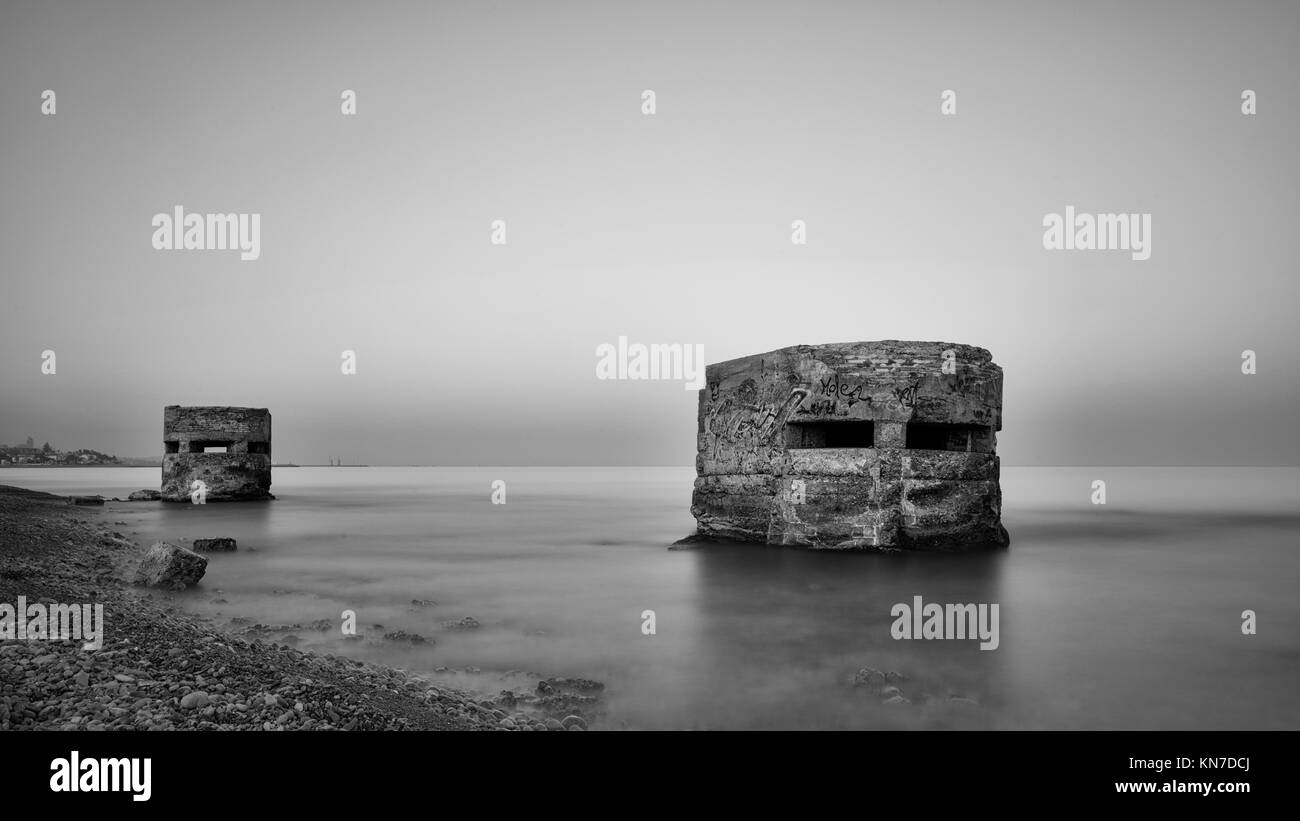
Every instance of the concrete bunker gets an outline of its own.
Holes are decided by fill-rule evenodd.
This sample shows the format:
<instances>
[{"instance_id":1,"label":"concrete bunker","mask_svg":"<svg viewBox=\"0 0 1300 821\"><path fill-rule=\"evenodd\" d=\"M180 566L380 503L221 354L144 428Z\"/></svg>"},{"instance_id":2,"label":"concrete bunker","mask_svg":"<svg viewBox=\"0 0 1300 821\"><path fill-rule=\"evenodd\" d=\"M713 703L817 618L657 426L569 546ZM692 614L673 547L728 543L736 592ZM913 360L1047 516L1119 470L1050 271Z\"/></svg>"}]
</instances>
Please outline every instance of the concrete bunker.
<instances>
[{"instance_id":1,"label":"concrete bunker","mask_svg":"<svg viewBox=\"0 0 1300 821\"><path fill-rule=\"evenodd\" d=\"M1006 546L1009 537L1000 522L1001 498L995 433L1001 429L1002 372L984 348L949 343L890 340L792 347L706 366L706 386L699 394L696 478L691 507L700 536L816 548L952 550Z\"/></svg>"},{"instance_id":2,"label":"concrete bunker","mask_svg":"<svg viewBox=\"0 0 1300 821\"><path fill-rule=\"evenodd\" d=\"M223 406L173 406L164 408L164 447L161 495L165 501L190 502L195 480L204 483L206 502L271 499L271 415L267 409Z\"/></svg>"}]
</instances>

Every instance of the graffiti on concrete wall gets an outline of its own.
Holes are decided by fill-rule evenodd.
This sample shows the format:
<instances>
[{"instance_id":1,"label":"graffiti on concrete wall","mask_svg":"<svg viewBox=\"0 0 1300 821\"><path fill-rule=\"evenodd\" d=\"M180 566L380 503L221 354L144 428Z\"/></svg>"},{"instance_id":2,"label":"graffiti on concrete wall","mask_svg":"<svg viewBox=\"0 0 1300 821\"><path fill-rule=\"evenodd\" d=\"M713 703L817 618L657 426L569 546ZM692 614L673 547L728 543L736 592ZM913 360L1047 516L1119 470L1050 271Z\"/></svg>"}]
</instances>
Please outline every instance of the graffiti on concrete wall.
<instances>
[{"instance_id":1,"label":"graffiti on concrete wall","mask_svg":"<svg viewBox=\"0 0 1300 821\"><path fill-rule=\"evenodd\" d=\"M917 393L919 386L919 380L912 380L908 385L894 388L893 393L899 406L903 408L914 408L916 404Z\"/></svg>"},{"instance_id":2,"label":"graffiti on concrete wall","mask_svg":"<svg viewBox=\"0 0 1300 821\"><path fill-rule=\"evenodd\" d=\"M853 386L841 381L837 374L827 379L819 380L819 391L820 395L836 399L845 400L850 408L858 401L870 401L870 396L863 395L867 385L861 384Z\"/></svg>"},{"instance_id":3,"label":"graffiti on concrete wall","mask_svg":"<svg viewBox=\"0 0 1300 821\"><path fill-rule=\"evenodd\" d=\"M725 444L754 450L771 444L772 440L809 392L802 388L794 388L781 404L758 402L757 385L751 380L747 380L734 394L725 398L710 411L706 428L714 436L713 458L717 458L719 449Z\"/></svg>"}]
</instances>

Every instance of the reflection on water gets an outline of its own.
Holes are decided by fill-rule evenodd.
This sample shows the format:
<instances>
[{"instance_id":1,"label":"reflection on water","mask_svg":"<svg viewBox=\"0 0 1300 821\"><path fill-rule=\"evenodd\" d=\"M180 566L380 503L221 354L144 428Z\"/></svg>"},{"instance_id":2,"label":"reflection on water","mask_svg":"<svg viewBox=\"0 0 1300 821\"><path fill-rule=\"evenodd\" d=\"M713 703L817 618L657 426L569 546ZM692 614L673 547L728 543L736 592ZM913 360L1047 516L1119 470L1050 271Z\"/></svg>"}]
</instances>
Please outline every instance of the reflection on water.
<instances>
[{"instance_id":1,"label":"reflection on water","mask_svg":"<svg viewBox=\"0 0 1300 821\"><path fill-rule=\"evenodd\" d=\"M99 515L139 541L233 536L241 551L212 557L202 588L178 596L184 607L223 623L237 616L268 624L308 624L353 609L370 636L399 629L433 638L433 645L341 641L337 632L295 631L305 647L363 657L417 670L481 668L479 673L447 673L457 684L491 693L520 682L510 671L599 679L607 684L605 728L1300 728L1297 578L1300 472L1293 469L1004 469L1004 521L1013 539L1009 551L964 556L836 554L747 545L711 545L673 552L664 547L691 531L689 468L282 468L275 471L276 502L223 505L108 504ZM928 603L1000 603L1000 648L981 652L976 641L896 641L890 637L890 607L919 595ZM121 496L157 484L157 469L0 469L0 482L45 490ZM889 705L849 681L863 666L902 673L909 704ZM1259 635L1241 636L1239 617L1246 608L1259 613ZM1090 505L1090 482L1105 476L1110 505ZM493 479L507 480L509 504L489 504ZM655 610L657 635L641 635L641 612ZM469 630L448 626L468 615L482 625Z\"/></svg>"}]
</instances>

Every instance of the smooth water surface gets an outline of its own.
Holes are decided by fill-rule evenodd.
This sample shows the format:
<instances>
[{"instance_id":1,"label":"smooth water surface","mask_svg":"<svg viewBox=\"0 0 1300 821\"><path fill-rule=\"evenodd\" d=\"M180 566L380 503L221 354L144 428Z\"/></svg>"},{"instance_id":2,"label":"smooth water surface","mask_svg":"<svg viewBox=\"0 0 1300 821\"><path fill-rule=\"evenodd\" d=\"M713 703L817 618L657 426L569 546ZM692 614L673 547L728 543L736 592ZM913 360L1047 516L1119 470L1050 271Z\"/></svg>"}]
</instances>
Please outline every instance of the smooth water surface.
<instances>
[{"instance_id":1,"label":"smooth water surface","mask_svg":"<svg viewBox=\"0 0 1300 821\"><path fill-rule=\"evenodd\" d=\"M222 624L237 616L268 624L304 624L354 610L366 642L344 642L339 632L295 631L306 648L365 657L421 672L447 667L442 679L487 693L528 684L510 670L605 681L605 728L1300 728L1300 604L1294 592L1300 573L1300 470L1268 468L1003 468L1004 520L1013 541L1008 551L967 556L843 554L746 545L714 545L669 552L667 545L692 532L690 468L301 468L274 469L275 502L232 504L110 503L96 514L140 543L231 535L240 542L237 554L214 554L200 588L177 595L180 605ZM974 641L892 640L890 607L919 595L926 602L1000 604L1000 647L982 652ZM0 482L59 493L126 494L159 485L158 468L0 468ZM849 681L862 666L901 672L912 705L886 705ZM399 628L436 640L413 647L376 638ZM1242 636L1241 613L1249 608L1258 614L1258 635ZM1091 505L1091 481L1107 481L1108 505ZM491 482L507 481L507 504L491 505ZM644 610L656 612L656 635L642 635ZM468 615L482 626L464 631L445 626ZM435 599L434 606L412 607L412 599Z\"/></svg>"}]
</instances>

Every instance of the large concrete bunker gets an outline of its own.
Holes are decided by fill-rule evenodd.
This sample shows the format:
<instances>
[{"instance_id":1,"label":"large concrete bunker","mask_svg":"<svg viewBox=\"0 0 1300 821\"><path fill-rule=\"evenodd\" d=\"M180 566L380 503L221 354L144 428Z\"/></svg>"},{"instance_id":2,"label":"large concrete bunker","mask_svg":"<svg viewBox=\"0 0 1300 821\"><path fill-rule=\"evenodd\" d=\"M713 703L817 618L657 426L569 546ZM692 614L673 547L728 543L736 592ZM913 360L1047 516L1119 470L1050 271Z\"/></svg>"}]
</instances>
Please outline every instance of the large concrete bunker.
<instances>
[{"instance_id":1,"label":"large concrete bunker","mask_svg":"<svg viewBox=\"0 0 1300 821\"><path fill-rule=\"evenodd\" d=\"M267 409L221 406L171 406L164 408L164 451L162 469L162 498L167 501L191 501L195 481L202 481L206 502L271 498L271 415Z\"/></svg>"},{"instance_id":2,"label":"large concrete bunker","mask_svg":"<svg viewBox=\"0 0 1300 821\"><path fill-rule=\"evenodd\" d=\"M819 548L956 550L1007 545L1008 536L1000 521L1001 500L995 433L1001 429L1002 372L986 349L949 343L889 340L792 347L709 365L699 398L696 470L692 507L700 536Z\"/></svg>"}]
</instances>

